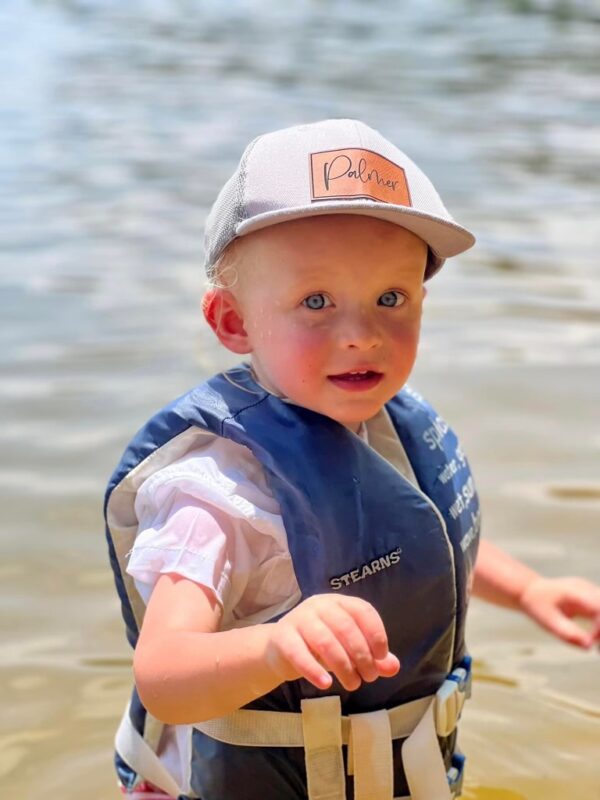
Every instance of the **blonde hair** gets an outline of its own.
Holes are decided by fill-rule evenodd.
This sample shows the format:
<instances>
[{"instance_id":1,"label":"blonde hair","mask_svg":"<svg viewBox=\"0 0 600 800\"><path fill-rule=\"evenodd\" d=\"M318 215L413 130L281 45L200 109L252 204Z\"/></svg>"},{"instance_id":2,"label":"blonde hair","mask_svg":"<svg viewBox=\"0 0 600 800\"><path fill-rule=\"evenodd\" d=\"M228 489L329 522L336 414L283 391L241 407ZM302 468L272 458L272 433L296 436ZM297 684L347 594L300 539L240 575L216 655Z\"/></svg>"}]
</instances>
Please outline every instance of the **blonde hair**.
<instances>
[{"instance_id":1,"label":"blonde hair","mask_svg":"<svg viewBox=\"0 0 600 800\"><path fill-rule=\"evenodd\" d=\"M239 251L238 240L234 238L227 246L207 272L206 292L212 289L227 289L232 290L238 282L239 273L238 268L241 261L241 257Z\"/></svg>"}]
</instances>

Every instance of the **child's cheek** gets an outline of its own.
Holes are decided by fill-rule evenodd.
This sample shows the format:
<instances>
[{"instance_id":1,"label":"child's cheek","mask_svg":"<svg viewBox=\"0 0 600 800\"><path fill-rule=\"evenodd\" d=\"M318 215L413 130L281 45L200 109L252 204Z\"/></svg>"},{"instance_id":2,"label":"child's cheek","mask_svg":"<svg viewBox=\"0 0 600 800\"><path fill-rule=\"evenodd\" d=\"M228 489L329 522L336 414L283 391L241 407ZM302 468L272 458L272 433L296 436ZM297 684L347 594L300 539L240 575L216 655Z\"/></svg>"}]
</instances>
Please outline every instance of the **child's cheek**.
<instances>
[{"instance_id":1,"label":"child's cheek","mask_svg":"<svg viewBox=\"0 0 600 800\"><path fill-rule=\"evenodd\" d=\"M273 338L269 348L272 356L276 359L279 374L285 378L288 389L292 389L291 383L298 387L305 386L322 373L326 362L326 348L323 344L323 337L303 327L290 326Z\"/></svg>"},{"instance_id":2,"label":"child's cheek","mask_svg":"<svg viewBox=\"0 0 600 800\"><path fill-rule=\"evenodd\" d=\"M292 350L304 361L310 361L319 360L323 357L327 350L326 343L326 339L318 328L308 328L305 326L299 326L288 329L287 342L288 348Z\"/></svg>"},{"instance_id":3,"label":"child's cheek","mask_svg":"<svg viewBox=\"0 0 600 800\"><path fill-rule=\"evenodd\" d=\"M258 313L255 311L246 321L247 332L251 336L254 343L263 346L268 346L271 341L277 337L277 331L273 329L277 322L276 318L270 311L261 308Z\"/></svg>"}]
</instances>

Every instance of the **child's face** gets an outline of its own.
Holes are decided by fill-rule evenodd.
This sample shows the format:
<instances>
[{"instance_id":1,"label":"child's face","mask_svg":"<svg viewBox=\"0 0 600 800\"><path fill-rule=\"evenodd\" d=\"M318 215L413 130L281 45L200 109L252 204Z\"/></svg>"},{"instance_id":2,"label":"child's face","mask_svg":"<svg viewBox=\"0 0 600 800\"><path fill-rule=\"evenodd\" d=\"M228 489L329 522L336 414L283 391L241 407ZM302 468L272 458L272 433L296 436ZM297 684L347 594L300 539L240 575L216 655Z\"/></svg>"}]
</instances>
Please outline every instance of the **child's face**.
<instances>
[{"instance_id":1,"label":"child's face","mask_svg":"<svg viewBox=\"0 0 600 800\"><path fill-rule=\"evenodd\" d=\"M362 216L329 215L282 223L254 233L238 241L238 282L230 299L240 317L234 347L222 336L221 340L237 352L252 352L252 364L261 383L272 391L356 430L361 421L371 418L405 383L416 359L424 290L423 281L428 246L416 235L393 224ZM229 329L233 322L224 318Z\"/></svg>"}]
</instances>

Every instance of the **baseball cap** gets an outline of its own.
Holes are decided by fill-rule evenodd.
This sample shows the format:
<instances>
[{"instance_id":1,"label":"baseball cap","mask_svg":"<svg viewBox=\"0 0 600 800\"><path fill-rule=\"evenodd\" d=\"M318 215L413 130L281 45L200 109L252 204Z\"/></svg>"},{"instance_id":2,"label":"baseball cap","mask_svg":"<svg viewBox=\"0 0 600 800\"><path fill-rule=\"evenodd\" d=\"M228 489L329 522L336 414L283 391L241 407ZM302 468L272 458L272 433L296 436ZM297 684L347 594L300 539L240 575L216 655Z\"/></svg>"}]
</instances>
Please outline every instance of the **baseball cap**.
<instances>
[{"instance_id":1,"label":"baseball cap","mask_svg":"<svg viewBox=\"0 0 600 800\"><path fill-rule=\"evenodd\" d=\"M465 251L475 243L475 237L451 217L430 180L412 160L377 131L355 119L331 119L275 131L259 136L248 145L235 172L221 190L207 218L205 229L205 267L210 276L225 247L235 239L272 225L305 217L333 214L364 215L388 221L416 233L429 247L426 280L439 271L447 258Z\"/></svg>"}]
</instances>

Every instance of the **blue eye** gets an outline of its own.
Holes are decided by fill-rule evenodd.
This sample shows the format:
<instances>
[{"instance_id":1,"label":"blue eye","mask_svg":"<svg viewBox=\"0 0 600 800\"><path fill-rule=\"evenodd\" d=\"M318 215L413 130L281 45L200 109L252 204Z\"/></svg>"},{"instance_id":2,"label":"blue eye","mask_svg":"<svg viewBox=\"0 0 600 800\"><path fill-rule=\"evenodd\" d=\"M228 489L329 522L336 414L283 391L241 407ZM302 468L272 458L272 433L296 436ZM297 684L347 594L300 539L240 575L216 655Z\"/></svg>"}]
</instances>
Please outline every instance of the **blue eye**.
<instances>
[{"instance_id":1,"label":"blue eye","mask_svg":"<svg viewBox=\"0 0 600 800\"><path fill-rule=\"evenodd\" d=\"M322 309L331 304L331 303L325 295L320 293L316 293L309 296L303 300L303 304L308 308L314 310L318 310Z\"/></svg>"},{"instance_id":2,"label":"blue eye","mask_svg":"<svg viewBox=\"0 0 600 800\"><path fill-rule=\"evenodd\" d=\"M388 291L381 295L378 300L378 304L387 307L394 307L403 303L404 303L406 298L400 292L394 291Z\"/></svg>"}]
</instances>

